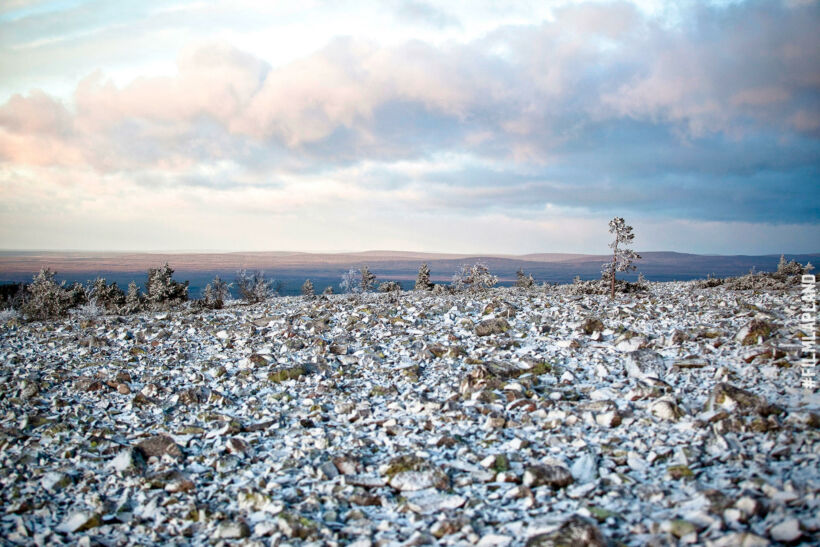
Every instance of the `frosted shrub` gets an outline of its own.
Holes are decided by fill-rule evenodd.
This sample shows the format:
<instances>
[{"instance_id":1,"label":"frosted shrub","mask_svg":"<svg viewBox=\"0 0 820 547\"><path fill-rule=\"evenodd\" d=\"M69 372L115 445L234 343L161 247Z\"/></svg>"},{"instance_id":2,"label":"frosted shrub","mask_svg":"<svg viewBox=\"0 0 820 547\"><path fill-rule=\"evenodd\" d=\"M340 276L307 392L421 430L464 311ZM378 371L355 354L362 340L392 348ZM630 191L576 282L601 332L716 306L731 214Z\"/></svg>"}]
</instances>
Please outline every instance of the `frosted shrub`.
<instances>
[{"instance_id":1,"label":"frosted shrub","mask_svg":"<svg viewBox=\"0 0 820 547\"><path fill-rule=\"evenodd\" d=\"M77 307L75 312L77 316L86 319L93 319L98 317L104 314L106 310L97 305L93 300L92 300L87 303Z\"/></svg>"},{"instance_id":2,"label":"frosted shrub","mask_svg":"<svg viewBox=\"0 0 820 547\"><path fill-rule=\"evenodd\" d=\"M530 274L525 274L522 268L519 269L516 273L517 278L515 283L515 287L528 289L534 287L535 283L533 276Z\"/></svg>"},{"instance_id":3,"label":"frosted shrub","mask_svg":"<svg viewBox=\"0 0 820 547\"><path fill-rule=\"evenodd\" d=\"M256 303L264 301L270 296L271 292L270 284L265 278L263 272L257 271L252 274L247 273L245 269L238 271L236 282L241 297L248 303Z\"/></svg>"},{"instance_id":4,"label":"frosted shrub","mask_svg":"<svg viewBox=\"0 0 820 547\"><path fill-rule=\"evenodd\" d=\"M432 290L432 294L437 295L443 295L452 293L453 291L452 287L442 284L435 284Z\"/></svg>"},{"instance_id":5,"label":"frosted shrub","mask_svg":"<svg viewBox=\"0 0 820 547\"><path fill-rule=\"evenodd\" d=\"M306 279L304 283L301 288L301 294L307 298L313 298L315 295L315 290L313 284L310 279Z\"/></svg>"},{"instance_id":6,"label":"frosted shrub","mask_svg":"<svg viewBox=\"0 0 820 547\"><path fill-rule=\"evenodd\" d=\"M428 265L424 262L419 268L415 285L415 290L419 291L433 291L433 284L430 279L430 270Z\"/></svg>"},{"instance_id":7,"label":"frosted shrub","mask_svg":"<svg viewBox=\"0 0 820 547\"><path fill-rule=\"evenodd\" d=\"M401 286L397 282L393 281L388 281L380 284L378 290L379 292L384 293L388 293L401 292Z\"/></svg>"},{"instance_id":8,"label":"frosted shrub","mask_svg":"<svg viewBox=\"0 0 820 547\"><path fill-rule=\"evenodd\" d=\"M810 271L814 269L811 263L807 263L805 267L796 261L786 261L784 255L781 255L777 268L776 274L783 276L798 276L810 273Z\"/></svg>"},{"instance_id":9,"label":"frosted shrub","mask_svg":"<svg viewBox=\"0 0 820 547\"><path fill-rule=\"evenodd\" d=\"M573 283L562 286L561 291L573 295L611 295L611 280L604 275L599 279L583 281L578 275L574 278ZM632 283L625 280L616 280L615 285L615 292L624 294L639 293L647 291L649 287L647 283L643 282L638 282Z\"/></svg>"},{"instance_id":10,"label":"frosted shrub","mask_svg":"<svg viewBox=\"0 0 820 547\"><path fill-rule=\"evenodd\" d=\"M368 292L375 287L377 278L376 275L371 272L366 264L360 269L361 280L360 284L361 292Z\"/></svg>"},{"instance_id":11,"label":"frosted shrub","mask_svg":"<svg viewBox=\"0 0 820 547\"><path fill-rule=\"evenodd\" d=\"M65 288L65 284L58 285L54 279L55 273L47 267L35 275L31 284L27 286L27 295L22 307L22 312L28 320L37 320L57 318L65 316L77 297Z\"/></svg>"},{"instance_id":12,"label":"frosted shrub","mask_svg":"<svg viewBox=\"0 0 820 547\"><path fill-rule=\"evenodd\" d=\"M115 281L108 285L104 278L98 277L92 284L88 292L90 304L99 309L99 313L108 312L117 312L125 305L125 293L121 290Z\"/></svg>"},{"instance_id":13,"label":"frosted shrub","mask_svg":"<svg viewBox=\"0 0 820 547\"><path fill-rule=\"evenodd\" d=\"M323 290L322 294L325 295L333 295L334 293L333 287L332 286L328 286Z\"/></svg>"},{"instance_id":14,"label":"frosted shrub","mask_svg":"<svg viewBox=\"0 0 820 547\"><path fill-rule=\"evenodd\" d=\"M809 273L815 268L808 262L804 267L795 261L787 262L782 255L775 272L755 272L753 268L748 274L735 277L728 277L724 279L710 279L697 281L695 286L702 289L719 285L728 290L744 291L749 290L787 290L800 282L800 275Z\"/></svg>"},{"instance_id":15,"label":"frosted shrub","mask_svg":"<svg viewBox=\"0 0 820 547\"><path fill-rule=\"evenodd\" d=\"M177 306L188 300L188 282L181 283L172 279L174 271L166 262L162 267L149 269L148 273L147 292L146 298L149 306L153 309L168 309L172 307Z\"/></svg>"},{"instance_id":16,"label":"frosted shrub","mask_svg":"<svg viewBox=\"0 0 820 547\"><path fill-rule=\"evenodd\" d=\"M140 312L144 307L144 297L140 292L136 282L132 281L129 284L125 298L125 302L121 310L122 313L129 314Z\"/></svg>"},{"instance_id":17,"label":"frosted shrub","mask_svg":"<svg viewBox=\"0 0 820 547\"><path fill-rule=\"evenodd\" d=\"M452 280L452 288L457 291L462 291L466 290L475 291L482 291L494 287L498 281L497 277L491 274L487 266L481 263L477 263L471 266L462 265L459 271L454 274Z\"/></svg>"},{"instance_id":18,"label":"frosted shrub","mask_svg":"<svg viewBox=\"0 0 820 547\"><path fill-rule=\"evenodd\" d=\"M230 294L229 289L229 285L217 275L204 289L202 303L204 307L212 309L221 309L224 307L224 303L228 298Z\"/></svg>"},{"instance_id":19,"label":"frosted shrub","mask_svg":"<svg viewBox=\"0 0 820 547\"><path fill-rule=\"evenodd\" d=\"M8 308L0 310L0 324L4 324L10 321L13 321L19 318L20 315L18 311L12 308Z\"/></svg>"},{"instance_id":20,"label":"frosted shrub","mask_svg":"<svg viewBox=\"0 0 820 547\"><path fill-rule=\"evenodd\" d=\"M341 290L345 293L357 293L361 292L361 288L360 283L361 279L356 269L351 269L342 275L340 286Z\"/></svg>"}]
</instances>

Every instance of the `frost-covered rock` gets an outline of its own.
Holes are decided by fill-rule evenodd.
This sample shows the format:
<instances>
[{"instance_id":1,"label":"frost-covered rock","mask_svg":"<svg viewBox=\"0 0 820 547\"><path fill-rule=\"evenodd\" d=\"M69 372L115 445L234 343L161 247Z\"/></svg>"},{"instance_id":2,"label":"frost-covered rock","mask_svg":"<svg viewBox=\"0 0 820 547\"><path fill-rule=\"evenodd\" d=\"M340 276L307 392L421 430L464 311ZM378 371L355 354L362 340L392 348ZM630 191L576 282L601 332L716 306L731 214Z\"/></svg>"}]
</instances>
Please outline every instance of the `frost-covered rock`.
<instances>
[{"instance_id":1,"label":"frost-covered rock","mask_svg":"<svg viewBox=\"0 0 820 547\"><path fill-rule=\"evenodd\" d=\"M90 318L76 315L45 323L0 323L0 468L5 510L0 536L20 544L88 541L108 544L306 543L404 545L431 543L524 545L607 544L607 537L630 546L671 542L711 545L759 545L782 542L819 543L816 510L819 399L801 387L796 343L783 335L800 331L798 289L727 291L721 286L700 289L696 283L652 283L644 293L622 293L614 303L607 295L556 288L419 291L277 298L251 305L226 301L222 309L203 308ZM773 326L763 344L743 345L736 335L756 318Z\"/></svg>"}]
</instances>

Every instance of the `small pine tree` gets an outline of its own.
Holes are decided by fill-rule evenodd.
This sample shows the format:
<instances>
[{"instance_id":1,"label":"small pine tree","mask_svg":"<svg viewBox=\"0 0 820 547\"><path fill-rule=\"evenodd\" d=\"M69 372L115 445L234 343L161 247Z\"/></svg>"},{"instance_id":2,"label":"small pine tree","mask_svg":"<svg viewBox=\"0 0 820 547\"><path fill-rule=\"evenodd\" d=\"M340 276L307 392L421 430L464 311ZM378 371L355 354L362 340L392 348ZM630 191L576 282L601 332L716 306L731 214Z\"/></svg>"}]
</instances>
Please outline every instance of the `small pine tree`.
<instances>
[{"instance_id":1,"label":"small pine tree","mask_svg":"<svg viewBox=\"0 0 820 547\"><path fill-rule=\"evenodd\" d=\"M516 287L521 288L532 288L535 284L533 276L530 274L525 274L522 268L520 268L516 273L517 278L515 284Z\"/></svg>"},{"instance_id":2,"label":"small pine tree","mask_svg":"<svg viewBox=\"0 0 820 547\"><path fill-rule=\"evenodd\" d=\"M203 293L203 304L206 308L215 309L221 309L224 307L224 303L230 295L229 289L229 285L217 275L212 281L211 283L207 284Z\"/></svg>"},{"instance_id":3,"label":"small pine tree","mask_svg":"<svg viewBox=\"0 0 820 547\"><path fill-rule=\"evenodd\" d=\"M98 307L108 312L117 311L125 304L125 293L121 290L116 282L108 284L104 278L99 277L93 282L89 292L89 299Z\"/></svg>"},{"instance_id":4,"label":"small pine tree","mask_svg":"<svg viewBox=\"0 0 820 547\"><path fill-rule=\"evenodd\" d=\"M361 277L361 292L369 292L376 284L377 276L370 271L367 265L363 265L360 271Z\"/></svg>"},{"instance_id":5,"label":"small pine tree","mask_svg":"<svg viewBox=\"0 0 820 547\"><path fill-rule=\"evenodd\" d=\"M334 294L334 291L332 286L328 286L323 290L322 294L325 295L330 295Z\"/></svg>"},{"instance_id":6,"label":"small pine tree","mask_svg":"<svg viewBox=\"0 0 820 547\"><path fill-rule=\"evenodd\" d=\"M431 291L433 288L433 284L430 279L430 270L428 265L424 262L419 268L415 285L415 290L419 291Z\"/></svg>"},{"instance_id":7,"label":"small pine tree","mask_svg":"<svg viewBox=\"0 0 820 547\"><path fill-rule=\"evenodd\" d=\"M68 291L69 305L70 307L74 307L82 305L88 303L88 293L86 289L82 284L75 282L71 287L66 290Z\"/></svg>"},{"instance_id":8,"label":"small pine tree","mask_svg":"<svg viewBox=\"0 0 820 547\"><path fill-rule=\"evenodd\" d=\"M122 312L127 314L136 313L142 309L144 305L144 297L140 292L136 282L132 281L129 284L125 298L125 303L122 309Z\"/></svg>"},{"instance_id":9,"label":"small pine tree","mask_svg":"<svg viewBox=\"0 0 820 547\"><path fill-rule=\"evenodd\" d=\"M172 279L174 271L166 262L162 267L149 269L148 274L148 281L146 286L147 292L147 300L150 307L154 309L167 309L171 307L179 305L188 300L188 282L181 283Z\"/></svg>"},{"instance_id":10,"label":"small pine tree","mask_svg":"<svg viewBox=\"0 0 820 547\"><path fill-rule=\"evenodd\" d=\"M315 294L314 286L310 279L306 279L304 283L301 288L302 295L308 298L314 298Z\"/></svg>"},{"instance_id":11,"label":"small pine tree","mask_svg":"<svg viewBox=\"0 0 820 547\"><path fill-rule=\"evenodd\" d=\"M615 235L614 241L609 245L613 250L613 254L612 261L602 264L602 278L610 283L611 291L611 298L614 298L615 290L616 272L621 271L633 271L637 268L631 261L642 258L637 253L627 247L634 239L633 228L625 224L625 220L620 217L614 217L609 224L609 231Z\"/></svg>"}]
</instances>

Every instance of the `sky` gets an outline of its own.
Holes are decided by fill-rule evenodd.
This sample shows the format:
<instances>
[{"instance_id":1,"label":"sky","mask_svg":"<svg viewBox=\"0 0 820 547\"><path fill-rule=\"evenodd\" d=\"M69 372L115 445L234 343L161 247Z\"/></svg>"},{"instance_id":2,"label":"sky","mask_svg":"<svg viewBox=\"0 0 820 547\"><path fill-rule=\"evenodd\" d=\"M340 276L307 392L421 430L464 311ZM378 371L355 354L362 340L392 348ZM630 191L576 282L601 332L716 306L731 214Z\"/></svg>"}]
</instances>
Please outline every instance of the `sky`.
<instances>
[{"instance_id":1,"label":"sky","mask_svg":"<svg viewBox=\"0 0 820 547\"><path fill-rule=\"evenodd\" d=\"M187 251L356 251L378 249L471 253L607 252L609 219L619 215L635 228L635 249L729 255L820 252L820 2L811 0L582 2L576 1L405 0L189 1L4 0L0 14L0 249Z\"/></svg>"}]
</instances>

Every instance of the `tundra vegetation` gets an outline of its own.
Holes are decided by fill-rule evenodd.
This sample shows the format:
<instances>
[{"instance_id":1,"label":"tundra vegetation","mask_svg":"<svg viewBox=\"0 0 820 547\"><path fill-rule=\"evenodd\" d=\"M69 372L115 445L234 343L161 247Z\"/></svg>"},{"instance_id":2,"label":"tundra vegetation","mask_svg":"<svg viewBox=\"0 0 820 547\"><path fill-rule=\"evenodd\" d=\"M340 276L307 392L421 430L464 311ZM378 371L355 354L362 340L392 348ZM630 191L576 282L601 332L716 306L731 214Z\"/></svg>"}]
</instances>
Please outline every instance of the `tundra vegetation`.
<instances>
[{"instance_id":1,"label":"tundra vegetation","mask_svg":"<svg viewBox=\"0 0 820 547\"><path fill-rule=\"evenodd\" d=\"M418 291L429 291L433 290L434 285L431 281L430 276L430 269L427 263L423 263L419 268L415 285L414 289Z\"/></svg>"},{"instance_id":2,"label":"tundra vegetation","mask_svg":"<svg viewBox=\"0 0 820 547\"><path fill-rule=\"evenodd\" d=\"M310 279L306 279L301 288L301 293L303 297L309 298L313 298L315 295L315 291L314 286Z\"/></svg>"},{"instance_id":3,"label":"tundra vegetation","mask_svg":"<svg viewBox=\"0 0 820 547\"><path fill-rule=\"evenodd\" d=\"M485 264L479 262L472 265L462 265L458 271L453 275L451 286L454 291L458 292L465 291L478 292L487 290L493 288L498 282L498 278L491 273L489 269Z\"/></svg>"},{"instance_id":4,"label":"tundra vegetation","mask_svg":"<svg viewBox=\"0 0 820 547\"><path fill-rule=\"evenodd\" d=\"M203 307L210 309L222 309L226 300L228 299L230 295L229 284L223 280L217 275L205 288L203 294L202 303Z\"/></svg>"},{"instance_id":5,"label":"tundra vegetation","mask_svg":"<svg viewBox=\"0 0 820 547\"><path fill-rule=\"evenodd\" d=\"M237 273L236 282L241 298L248 303L256 303L264 301L272 294L271 283L265 279L264 273L260 271L249 273L244 268Z\"/></svg>"}]
</instances>

